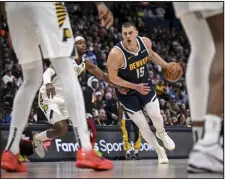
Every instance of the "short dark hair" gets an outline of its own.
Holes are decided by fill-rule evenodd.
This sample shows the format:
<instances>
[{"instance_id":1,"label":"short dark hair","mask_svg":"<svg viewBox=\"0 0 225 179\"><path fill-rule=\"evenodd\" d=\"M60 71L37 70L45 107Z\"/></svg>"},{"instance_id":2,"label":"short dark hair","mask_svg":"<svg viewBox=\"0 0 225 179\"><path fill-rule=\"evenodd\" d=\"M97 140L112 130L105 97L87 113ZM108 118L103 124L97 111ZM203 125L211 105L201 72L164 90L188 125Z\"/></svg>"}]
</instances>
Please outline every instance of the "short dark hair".
<instances>
[{"instance_id":1,"label":"short dark hair","mask_svg":"<svg viewBox=\"0 0 225 179\"><path fill-rule=\"evenodd\" d=\"M125 22L122 26L122 28L128 28L133 26L136 30L136 27L134 23L130 22Z\"/></svg>"}]
</instances>

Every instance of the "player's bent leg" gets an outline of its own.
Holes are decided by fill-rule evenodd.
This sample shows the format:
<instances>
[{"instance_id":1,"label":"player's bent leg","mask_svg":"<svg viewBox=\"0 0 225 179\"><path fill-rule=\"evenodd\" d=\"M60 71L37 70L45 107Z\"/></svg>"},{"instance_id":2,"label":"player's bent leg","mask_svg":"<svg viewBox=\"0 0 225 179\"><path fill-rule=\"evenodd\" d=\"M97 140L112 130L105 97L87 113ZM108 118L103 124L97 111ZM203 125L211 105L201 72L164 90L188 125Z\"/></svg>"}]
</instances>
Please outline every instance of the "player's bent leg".
<instances>
[{"instance_id":1,"label":"player's bent leg","mask_svg":"<svg viewBox=\"0 0 225 179\"><path fill-rule=\"evenodd\" d=\"M152 102L147 103L145 106L145 108L149 116L152 120L153 124L156 129L156 136L160 139L161 139L166 149L170 150L174 150L175 149L175 145L174 141L170 138L166 132L164 127L164 123L163 118L160 112L159 102L157 98L156 99L156 100Z\"/></svg>"},{"instance_id":2,"label":"player's bent leg","mask_svg":"<svg viewBox=\"0 0 225 179\"><path fill-rule=\"evenodd\" d=\"M189 98L189 103L191 115L193 135L194 143L202 136L202 129L204 121L204 115L206 114L208 94L209 94L209 89L208 76L215 52L215 47L211 33L209 28L205 19L200 17L198 12L194 13L190 13L185 15L181 17L181 21L191 45L191 53L188 60L186 76L186 81Z\"/></svg>"},{"instance_id":3,"label":"player's bent leg","mask_svg":"<svg viewBox=\"0 0 225 179\"><path fill-rule=\"evenodd\" d=\"M47 130L47 137L50 138L60 137L65 135L68 131L68 124L67 126L66 120L64 120L56 122L53 126L55 128Z\"/></svg>"},{"instance_id":4,"label":"player's bent leg","mask_svg":"<svg viewBox=\"0 0 225 179\"><path fill-rule=\"evenodd\" d=\"M154 148L158 156L158 163L160 164L169 163L166 153L164 148L160 146L154 134L151 130L146 118L145 117L142 111L141 110L132 114L128 112L129 117L131 118L138 127L143 137L146 141L149 144Z\"/></svg>"},{"instance_id":5,"label":"player's bent leg","mask_svg":"<svg viewBox=\"0 0 225 179\"><path fill-rule=\"evenodd\" d=\"M17 92L15 97L14 99L12 117L10 132L7 145L2 155L1 167L6 170L9 171L16 171L18 172L23 171L27 171L26 166L20 162L19 161L19 144L21 136L22 133L27 122L31 106L36 93L41 84L42 80L42 75L43 71L42 62L40 61L36 61L31 63L25 64L22 65L23 73L24 80L23 83Z\"/></svg>"},{"instance_id":6,"label":"player's bent leg","mask_svg":"<svg viewBox=\"0 0 225 179\"><path fill-rule=\"evenodd\" d=\"M72 58L53 58L55 59L50 59L59 77L60 82L62 85L64 91L65 101L66 107L69 113L70 117L71 120L74 126L76 126L78 131L81 142L81 146L85 148L87 150L91 150L92 148L91 144L89 139L88 130L85 113L84 102L82 91L78 79L75 75L74 70L72 64Z\"/></svg>"},{"instance_id":7,"label":"player's bent leg","mask_svg":"<svg viewBox=\"0 0 225 179\"><path fill-rule=\"evenodd\" d=\"M43 142L49 138L53 138L60 137L64 135L68 132L68 127L66 121L62 119L62 116L55 113L54 115L58 122L57 122L53 124L53 128L51 128L47 130L40 133L38 133L34 134L33 139L33 143L34 151L40 158L44 158L45 156L45 150L43 144Z\"/></svg>"},{"instance_id":8,"label":"player's bent leg","mask_svg":"<svg viewBox=\"0 0 225 179\"><path fill-rule=\"evenodd\" d=\"M84 101L82 91L78 79L75 75L74 70L72 64L73 59L69 58L55 58L50 60L51 61L59 77L60 82L62 85L64 92L66 108L67 108L74 128L77 128L81 144L81 148L77 151L76 156L76 166L79 168L91 168L97 170L107 170L113 168L113 163L109 160L99 157L96 153L92 147L89 136L88 131L87 123L85 114Z\"/></svg>"}]
</instances>

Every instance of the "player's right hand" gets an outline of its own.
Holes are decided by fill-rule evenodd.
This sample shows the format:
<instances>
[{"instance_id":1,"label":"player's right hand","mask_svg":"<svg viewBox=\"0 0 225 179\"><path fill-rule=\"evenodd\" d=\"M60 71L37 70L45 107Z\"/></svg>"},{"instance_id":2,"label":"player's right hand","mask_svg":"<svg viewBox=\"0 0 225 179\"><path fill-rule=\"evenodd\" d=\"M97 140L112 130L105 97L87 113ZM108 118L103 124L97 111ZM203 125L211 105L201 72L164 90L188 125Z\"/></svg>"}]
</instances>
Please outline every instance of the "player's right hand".
<instances>
[{"instance_id":1,"label":"player's right hand","mask_svg":"<svg viewBox=\"0 0 225 179\"><path fill-rule=\"evenodd\" d=\"M46 92L49 99L51 95L52 99L56 94L55 88L51 83L47 83L46 86Z\"/></svg>"},{"instance_id":2,"label":"player's right hand","mask_svg":"<svg viewBox=\"0 0 225 179\"><path fill-rule=\"evenodd\" d=\"M98 5L97 3L97 6L99 17L101 20L101 24L102 26L107 28L107 29L111 27L113 23L114 17L113 19L113 15L112 13L107 6L103 3L99 3Z\"/></svg>"},{"instance_id":3,"label":"player's right hand","mask_svg":"<svg viewBox=\"0 0 225 179\"><path fill-rule=\"evenodd\" d=\"M137 84L136 87L136 92L137 90L140 94L144 95L146 95L150 92L150 88L148 83L139 83L141 84Z\"/></svg>"}]
</instances>

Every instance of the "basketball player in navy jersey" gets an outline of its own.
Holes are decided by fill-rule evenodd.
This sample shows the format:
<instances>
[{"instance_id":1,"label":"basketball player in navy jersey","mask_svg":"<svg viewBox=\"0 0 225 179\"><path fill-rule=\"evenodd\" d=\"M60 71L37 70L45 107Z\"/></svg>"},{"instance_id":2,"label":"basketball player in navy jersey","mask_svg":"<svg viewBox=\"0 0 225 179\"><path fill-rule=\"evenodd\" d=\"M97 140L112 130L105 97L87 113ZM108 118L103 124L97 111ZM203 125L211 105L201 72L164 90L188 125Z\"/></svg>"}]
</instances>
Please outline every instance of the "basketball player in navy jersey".
<instances>
[{"instance_id":1,"label":"basketball player in navy jersey","mask_svg":"<svg viewBox=\"0 0 225 179\"><path fill-rule=\"evenodd\" d=\"M153 134L143 113L143 108L145 108L149 116L152 120L153 124L156 129L156 136L161 139L166 149L171 150L175 150L175 144L171 138L167 134L165 130L164 125L163 119L160 113L159 102L157 98L156 93L152 87L147 68L147 63L150 61L161 66L162 68L166 68L167 64L159 55L152 50L151 42L149 38L143 37L138 36L138 32L134 24L127 22L122 25L122 34L123 40L113 47L109 54L107 61L108 72L110 81L117 85L125 87L130 89L126 96L117 91L117 94L118 99L123 107L128 113L129 116L135 123L139 128L142 135L145 140L154 148L158 155L159 163L168 163L168 159L165 152L164 148L159 145L156 139L154 134Z\"/></svg>"}]
</instances>

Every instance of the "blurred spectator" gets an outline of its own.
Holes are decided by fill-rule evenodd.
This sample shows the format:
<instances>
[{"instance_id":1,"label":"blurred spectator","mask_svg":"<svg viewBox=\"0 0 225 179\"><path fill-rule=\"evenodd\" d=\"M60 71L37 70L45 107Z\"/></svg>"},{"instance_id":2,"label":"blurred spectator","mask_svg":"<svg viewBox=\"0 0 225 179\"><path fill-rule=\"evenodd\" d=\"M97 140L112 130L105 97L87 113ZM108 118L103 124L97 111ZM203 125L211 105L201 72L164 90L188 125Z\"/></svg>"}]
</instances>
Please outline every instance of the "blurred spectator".
<instances>
[{"instance_id":1,"label":"blurred spectator","mask_svg":"<svg viewBox=\"0 0 225 179\"><path fill-rule=\"evenodd\" d=\"M36 123L37 121L37 115L36 115L34 110L32 107L31 110L28 121L29 124Z\"/></svg>"},{"instance_id":2,"label":"blurred spectator","mask_svg":"<svg viewBox=\"0 0 225 179\"><path fill-rule=\"evenodd\" d=\"M149 2L145 3L127 2L114 3L113 11L114 13L114 25L109 29L105 29L100 26L100 21L95 7L91 5L84 8L81 3L71 2L66 3L69 13L72 29L73 27L74 36L81 35L87 40L88 51L84 58L90 59L96 65L103 70L107 70L106 65L107 56L112 47L121 40L121 25L127 21L131 21L137 26L140 36L145 36L150 38L152 42L152 49L168 62L180 62L185 72L186 65L190 51L190 46L180 23L176 20L173 11L172 3ZM179 82L171 83L164 79L161 67L152 63L148 63L149 77L151 79L159 98L161 113L164 119L165 125L178 125L181 121L183 126L191 126L187 92L185 82L185 74ZM8 40L8 29L7 24L1 15L0 28L0 69L2 84L0 84L2 105L4 109L2 114L5 122L10 121L13 99L18 88L22 84L23 78L21 68L16 58L15 54L9 45ZM97 112L95 116L99 116L102 125L117 124L117 115L115 102L111 96L115 95L115 89L111 88L105 82L101 81L99 87L93 95L95 108ZM44 122L46 120L43 114L39 112L36 96L29 119L30 123ZM90 74L86 72L79 76L79 80L83 90L87 86L86 82ZM43 65L45 69L49 64L48 60L44 60ZM187 124L184 125L184 117ZM38 112L35 116L34 111ZM145 5L151 3L151 6ZM89 15L87 16L87 10Z\"/></svg>"},{"instance_id":3,"label":"blurred spectator","mask_svg":"<svg viewBox=\"0 0 225 179\"><path fill-rule=\"evenodd\" d=\"M102 108L104 108L104 104L102 92L100 91L96 91L95 94L95 98L94 105L95 103L95 108L98 110Z\"/></svg>"},{"instance_id":4,"label":"blurred spectator","mask_svg":"<svg viewBox=\"0 0 225 179\"><path fill-rule=\"evenodd\" d=\"M92 46L90 50L88 50L88 51L84 56L85 59L89 59L90 60L96 65L98 65L97 57L96 56L93 51L93 47Z\"/></svg>"},{"instance_id":5,"label":"blurred spectator","mask_svg":"<svg viewBox=\"0 0 225 179\"><path fill-rule=\"evenodd\" d=\"M22 73L21 68L19 64L15 64L14 66L13 64L12 73L15 77L17 79L16 84L18 87L21 86L21 85L23 81Z\"/></svg>"},{"instance_id":6,"label":"blurred spectator","mask_svg":"<svg viewBox=\"0 0 225 179\"><path fill-rule=\"evenodd\" d=\"M163 98L165 95L166 89L164 83L165 82L161 80L161 82L160 80L158 84L156 84L156 89L155 87L158 96L159 98Z\"/></svg>"},{"instance_id":7,"label":"blurred spectator","mask_svg":"<svg viewBox=\"0 0 225 179\"><path fill-rule=\"evenodd\" d=\"M12 73L11 69L7 69L6 72L6 73L3 77L2 79L5 85L9 82L14 83L16 82L16 80L15 76L12 75Z\"/></svg>"},{"instance_id":8,"label":"blurred spectator","mask_svg":"<svg viewBox=\"0 0 225 179\"><path fill-rule=\"evenodd\" d=\"M107 116L105 111L102 107L99 111L99 116L96 123L98 125L107 125Z\"/></svg>"},{"instance_id":9,"label":"blurred spectator","mask_svg":"<svg viewBox=\"0 0 225 179\"><path fill-rule=\"evenodd\" d=\"M178 114L178 121L180 126L187 127L186 118L184 114L180 114L179 116Z\"/></svg>"},{"instance_id":10,"label":"blurred spectator","mask_svg":"<svg viewBox=\"0 0 225 179\"><path fill-rule=\"evenodd\" d=\"M165 127L166 126L170 126L170 123L166 115L167 114L162 114L162 115L164 122Z\"/></svg>"},{"instance_id":11,"label":"blurred spectator","mask_svg":"<svg viewBox=\"0 0 225 179\"><path fill-rule=\"evenodd\" d=\"M175 126L179 126L179 122L177 118L177 117L174 116L172 119L172 125Z\"/></svg>"}]
</instances>

